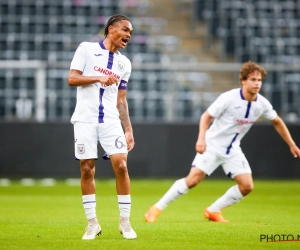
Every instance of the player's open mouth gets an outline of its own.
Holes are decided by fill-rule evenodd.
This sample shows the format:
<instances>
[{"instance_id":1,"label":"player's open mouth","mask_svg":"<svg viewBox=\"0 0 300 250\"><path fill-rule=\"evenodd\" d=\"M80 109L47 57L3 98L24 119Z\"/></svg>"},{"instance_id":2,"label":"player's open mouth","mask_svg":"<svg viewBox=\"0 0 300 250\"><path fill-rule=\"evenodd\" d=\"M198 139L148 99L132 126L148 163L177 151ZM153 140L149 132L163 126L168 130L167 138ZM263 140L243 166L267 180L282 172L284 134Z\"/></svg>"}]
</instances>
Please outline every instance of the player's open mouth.
<instances>
[{"instance_id":1,"label":"player's open mouth","mask_svg":"<svg viewBox=\"0 0 300 250\"><path fill-rule=\"evenodd\" d=\"M127 39L122 39L122 42L124 46L126 46L129 40Z\"/></svg>"}]
</instances>

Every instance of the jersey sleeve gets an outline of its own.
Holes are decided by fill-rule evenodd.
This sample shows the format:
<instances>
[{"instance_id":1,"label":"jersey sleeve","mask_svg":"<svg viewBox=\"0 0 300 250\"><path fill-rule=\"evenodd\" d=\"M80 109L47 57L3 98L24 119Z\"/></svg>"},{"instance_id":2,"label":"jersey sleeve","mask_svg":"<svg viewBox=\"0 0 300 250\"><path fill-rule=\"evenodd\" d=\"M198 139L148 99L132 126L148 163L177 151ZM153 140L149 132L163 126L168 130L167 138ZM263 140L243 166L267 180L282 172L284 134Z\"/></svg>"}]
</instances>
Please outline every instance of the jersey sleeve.
<instances>
[{"instance_id":1,"label":"jersey sleeve","mask_svg":"<svg viewBox=\"0 0 300 250\"><path fill-rule=\"evenodd\" d=\"M212 117L216 118L220 116L226 109L228 105L228 102L224 95L225 94L221 94L209 107L207 110L207 111Z\"/></svg>"},{"instance_id":2,"label":"jersey sleeve","mask_svg":"<svg viewBox=\"0 0 300 250\"><path fill-rule=\"evenodd\" d=\"M131 73L131 62L128 60L126 67L127 69L126 73L124 74L120 82L119 87L120 90L127 90L127 86Z\"/></svg>"},{"instance_id":3,"label":"jersey sleeve","mask_svg":"<svg viewBox=\"0 0 300 250\"><path fill-rule=\"evenodd\" d=\"M277 117L277 113L273 108L273 107L269 101L265 100L265 109L263 113L262 114L262 115L265 119L272 120L276 118Z\"/></svg>"},{"instance_id":4,"label":"jersey sleeve","mask_svg":"<svg viewBox=\"0 0 300 250\"><path fill-rule=\"evenodd\" d=\"M78 70L83 72L84 69L86 64L86 48L87 44L86 42L82 42L78 47L74 55L73 59L71 63L70 69Z\"/></svg>"}]
</instances>

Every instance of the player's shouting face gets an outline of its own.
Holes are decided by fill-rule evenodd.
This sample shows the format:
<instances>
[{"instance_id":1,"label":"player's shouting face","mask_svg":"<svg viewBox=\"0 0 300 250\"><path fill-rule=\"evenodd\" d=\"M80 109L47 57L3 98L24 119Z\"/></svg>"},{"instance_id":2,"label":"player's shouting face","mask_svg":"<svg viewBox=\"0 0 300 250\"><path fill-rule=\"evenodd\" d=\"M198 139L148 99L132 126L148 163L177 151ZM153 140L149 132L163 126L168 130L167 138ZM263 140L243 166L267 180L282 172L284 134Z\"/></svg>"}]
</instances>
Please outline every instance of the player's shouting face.
<instances>
[{"instance_id":1,"label":"player's shouting face","mask_svg":"<svg viewBox=\"0 0 300 250\"><path fill-rule=\"evenodd\" d=\"M124 49L131 38L131 35L133 31L132 25L129 21L125 20L120 20L122 21L117 22L109 27L109 31L113 45L117 47L118 48Z\"/></svg>"}]
</instances>

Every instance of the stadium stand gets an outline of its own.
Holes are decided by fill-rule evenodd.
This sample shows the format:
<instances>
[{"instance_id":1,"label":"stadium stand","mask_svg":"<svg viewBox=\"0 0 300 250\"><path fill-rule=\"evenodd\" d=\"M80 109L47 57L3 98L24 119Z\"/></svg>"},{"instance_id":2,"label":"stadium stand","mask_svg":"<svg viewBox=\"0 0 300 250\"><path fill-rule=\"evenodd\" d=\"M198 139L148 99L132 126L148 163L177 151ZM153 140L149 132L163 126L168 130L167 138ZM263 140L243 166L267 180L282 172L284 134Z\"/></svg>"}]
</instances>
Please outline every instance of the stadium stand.
<instances>
[{"instance_id":1,"label":"stadium stand","mask_svg":"<svg viewBox=\"0 0 300 250\"><path fill-rule=\"evenodd\" d=\"M300 29L299 25L300 9L299 10L300 2L299 0L286 1L274 0L265 1L267 0L244 1L236 0L223 1L219 0L197 0L197 6L198 18L206 20L209 24L209 32L211 36L221 38L223 46L223 52L228 56L233 56L235 61L242 62L250 59L260 63L294 63L299 57L299 43L297 39Z\"/></svg>"},{"instance_id":2,"label":"stadium stand","mask_svg":"<svg viewBox=\"0 0 300 250\"><path fill-rule=\"evenodd\" d=\"M259 63L293 65L299 64L300 46L299 42L300 28L299 18L300 12L300 0L225 0L167 0L162 2L158 0L52 0L1 0L0 5L0 61L19 60L39 61L45 63L46 76L45 109L45 121L68 121L74 109L76 98L76 89L67 85L68 67L58 65L62 62L70 62L78 45L84 41L98 41L103 39L103 28L109 16L118 13L124 13L130 17L135 30L131 41L123 52L135 65L141 66L150 64L149 68L138 67L133 70L128 88L128 99L132 121L198 121L199 115L218 94L236 85L232 72L202 72L191 70L179 72L165 68L150 67L153 65L170 65L176 63L216 62L220 61L241 62L252 60ZM37 111L38 104L36 100L37 90L36 86L37 68L5 68L0 68L0 121L25 120L37 120L34 116ZM296 71L288 71L279 73L275 71L268 74L264 87L276 109L287 113L299 113L300 78ZM195 18L206 24L199 27L208 31L205 35L207 44L197 42L196 32L187 30L187 21L194 22L187 11L185 20L180 12L193 8L195 12ZM221 50L215 58L204 56L215 39L218 40ZM27 103L31 112L22 115L21 103ZM174 16L172 11L166 12L167 8L179 11ZM283 86L287 86L285 98L283 94Z\"/></svg>"},{"instance_id":3,"label":"stadium stand","mask_svg":"<svg viewBox=\"0 0 300 250\"><path fill-rule=\"evenodd\" d=\"M229 0L225 1L219 0L196 0L196 14L199 20L205 20L208 25L208 33L209 41L215 38L220 39L222 47L221 55L221 59L225 61L230 60L241 63L250 60L264 64L299 65L300 59L300 45L299 41L300 29L300 0L290 0L286 1L282 0ZM284 113L299 114L299 101L295 94L300 95L300 82L299 75L294 72L287 71L280 74L277 72L269 72L266 81L265 88L272 88L272 94L271 99L275 109L280 110ZM283 90L288 92L283 95Z\"/></svg>"},{"instance_id":4,"label":"stadium stand","mask_svg":"<svg viewBox=\"0 0 300 250\"><path fill-rule=\"evenodd\" d=\"M124 12L124 8L132 9L142 12L147 8L147 4L137 5L137 1L101 0L55 0L51 1L43 0L2 0L0 4L0 60L39 60L45 62L47 66L46 75L46 121L69 121L74 109L76 100L76 89L68 86L67 81L68 69L55 67L53 65L58 62L70 62L78 45L84 41L98 41L103 39L103 29L109 17L114 14ZM133 120L167 120L167 105L166 98L171 88L166 83L169 72L165 70L141 70L133 70L129 86L128 97L130 113ZM180 42L176 36L162 36L150 39L146 29L161 29L164 25L164 18L136 17L130 14L135 31L131 42L123 52L133 63L158 63L173 60L182 60L175 55L171 58L164 54L159 47L164 45L173 51ZM33 102L31 113L33 114L37 105L35 101L35 69L26 70L14 69L0 69L0 120L13 120L34 119L34 117L22 116L20 112L16 112L16 103L18 99L25 98ZM180 108L177 115L179 120L191 117L190 101L185 98L178 98L178 104ZM188 87L179 85L175 94L181 90L185 93L191 92Z\"/></svg>"}]
</instances>

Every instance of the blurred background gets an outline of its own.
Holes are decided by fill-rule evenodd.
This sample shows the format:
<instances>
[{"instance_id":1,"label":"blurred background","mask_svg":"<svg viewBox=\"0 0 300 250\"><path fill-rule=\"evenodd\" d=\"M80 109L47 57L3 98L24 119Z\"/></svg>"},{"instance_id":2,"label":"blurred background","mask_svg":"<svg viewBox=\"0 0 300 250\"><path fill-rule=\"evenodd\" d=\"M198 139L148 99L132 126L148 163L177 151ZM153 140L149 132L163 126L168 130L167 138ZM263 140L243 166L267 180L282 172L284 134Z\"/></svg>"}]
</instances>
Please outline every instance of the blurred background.
<instances>
[{"instance_id":1,"label":"blurred background","mask_svg":"<svg viewBox=\"0 0 300 250\"><path fill-rule=\"evenodd\" d=\"M239 87L238 74L242 63L251 60L260 64L269 71L261 92L270 101L274 108L287 124L296 142L300 145L300 39L300 0L113 0L0 0L0 137L2 141L0 148L0 177L6 178L27 177L66 177L79 176L78 162L74 161L73 128L69 121L76 103L76 89L68 86L67 78L71 61L78 45L84 41L98 41L103 39L104 26L111 15L121 13L130 17L134 30L131 41L123 52L132 62L132 73L128 86L127 98L135 135L136 145L129 158L130 171L134 177L171 177L186 174L195 154L194 146L198 132L199 117L221 92ZM288 148L270 125L262 121L250 131L251 136L245 138L243 147L254 173L260 178L300 178L299 161L291 156ZM113 176L108 162L100 161L99 177ZM103 152L99 147L99 159Z\"/></svg>"}]
</instances>

